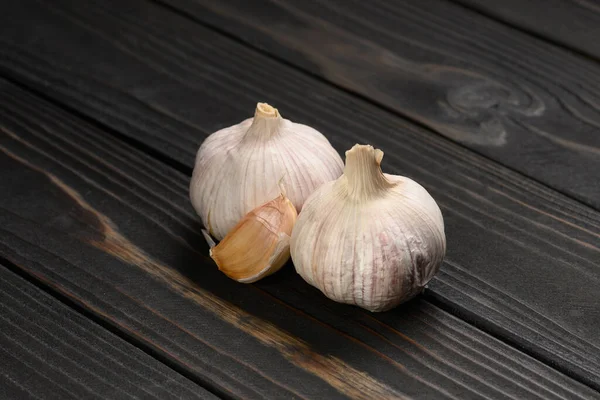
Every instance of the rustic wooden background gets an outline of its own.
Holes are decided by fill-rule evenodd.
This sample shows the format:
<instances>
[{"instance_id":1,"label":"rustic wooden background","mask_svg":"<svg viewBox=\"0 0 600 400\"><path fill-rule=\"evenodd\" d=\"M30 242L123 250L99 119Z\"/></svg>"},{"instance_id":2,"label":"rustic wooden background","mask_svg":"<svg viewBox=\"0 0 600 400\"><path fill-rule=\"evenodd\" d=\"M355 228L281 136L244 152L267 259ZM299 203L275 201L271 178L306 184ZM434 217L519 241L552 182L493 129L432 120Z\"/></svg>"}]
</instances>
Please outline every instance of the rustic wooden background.
<instances>
[{"instance_id":1,"label":"rustic wooden background","mask_svg":"<svg viewBox=\"0 0 600 400\"><path fill-rule=\"evenodd\" d=\"M600 4L590 0L424 0L418 1L294 0L19 0L0 4L0 398L83 398L366 399L395 398L600 399ZM424 185L443 209L448 243L446 262L424 295L392 311L378 314L331 302L296 275L291 264L278 273L253 285L242 285L225 278L211 261L186 192L196 150L207 134L251 116L257 100L270 102L287 118L319 128L341 154L358 141L384 149L386 172L408 176Z\"/></svg>"}]
</instances>

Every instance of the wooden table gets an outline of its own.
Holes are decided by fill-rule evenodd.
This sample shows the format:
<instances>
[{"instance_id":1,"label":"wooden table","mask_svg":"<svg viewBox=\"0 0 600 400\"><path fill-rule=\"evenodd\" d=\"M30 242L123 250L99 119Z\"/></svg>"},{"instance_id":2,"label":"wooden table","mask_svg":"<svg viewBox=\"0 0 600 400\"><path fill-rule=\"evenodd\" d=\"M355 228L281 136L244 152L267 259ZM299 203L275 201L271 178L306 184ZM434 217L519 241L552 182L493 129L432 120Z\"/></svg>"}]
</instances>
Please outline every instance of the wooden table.
<instances>
[{"instance_id":1,"label":"wooden table","mask_svg":"<svg viewBox=\"0 0 600 400\"><path fill-rule=\"evenodd\" d=\"M3 1L0 12L0 399L66 398L380 399L389 398L600 399L600 5L592 0L477 0L363 1L136 0ZM251 116L257 101L269 101L289 119L319 128L341 154L359 141L384 149L386 172L408 176L423 184L439 203L445 219L449 251L441 270L422 296L389 312L376 314L330 301L296 275L292 266L255 284L239 284L222 275L210 259L187 191L196 150L207 134Z\"/></svg>"}]
</instances>

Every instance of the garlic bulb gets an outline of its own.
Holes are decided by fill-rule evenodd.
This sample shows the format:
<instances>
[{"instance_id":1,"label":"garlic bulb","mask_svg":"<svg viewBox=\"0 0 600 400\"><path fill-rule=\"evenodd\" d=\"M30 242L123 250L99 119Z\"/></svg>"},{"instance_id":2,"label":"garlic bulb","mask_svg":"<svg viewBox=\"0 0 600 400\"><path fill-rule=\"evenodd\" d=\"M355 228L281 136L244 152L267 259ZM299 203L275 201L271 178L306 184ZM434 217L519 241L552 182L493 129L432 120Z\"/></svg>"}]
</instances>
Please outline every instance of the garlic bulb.
<instances>
[{"instance_id":1,"label":"garlic bulb","mask_svg":"<svg viewBox=\"0 0 600 400\"><path fill-rule=\"evenodd\" d=\"M289 244L291 232L297 217L296 209L283 192L278 197L255 209L246 215L225 237L217 246L204 229L203 234L211 246L210 255L221 271L231 278L243 283L251 283L270 275L279 270L290 257Z\"/></svg>"},{"instance_id":2,"label":"garlic bulb","mask_svg":"<svg viewBox=\"0 0 600 400\"><path fill-rule=\"evenodd\" d=\"M191 202L211 235L220 240L250 211L262 204L276 197L279 193L278 182L282 181L287 190L287 195L299 213L308 196L318 187L324 183L338 178L342 174L343 163L339 155L324 136L316 130L305 125L294 123L281 117L278 110L265 103L258 103L254 117L246 120L237 125L215 132L205 140L198 151L190 187Z\"/></svg>"},{"instance_id":3,"label":"garlic bulb","mask_svg":"<svg viewBox=\"0 0 600 400\"><path fill-rule=\"evenodd\" d=\"M291 254L296 270L307 282L321 290L324 294L335 301L357 305L371 311L384 311L392 308L418 294L439 269L445 254L446 244L443 217L437 204L424 188L409 178L382 173L380 168L383 152L370 146L356 145L346 153L346 166L341 177L320 187L307 200L292 232L291 245Z\"/></svg>"}]
</instances>

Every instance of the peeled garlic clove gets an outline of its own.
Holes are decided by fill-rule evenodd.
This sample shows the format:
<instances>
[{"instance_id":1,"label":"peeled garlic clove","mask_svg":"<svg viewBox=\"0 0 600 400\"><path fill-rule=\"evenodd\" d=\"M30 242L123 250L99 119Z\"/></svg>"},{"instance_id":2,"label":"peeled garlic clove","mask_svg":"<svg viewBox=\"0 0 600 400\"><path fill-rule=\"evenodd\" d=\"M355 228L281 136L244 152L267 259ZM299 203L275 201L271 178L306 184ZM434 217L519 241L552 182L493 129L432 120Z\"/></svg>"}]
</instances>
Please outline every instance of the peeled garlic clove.
<instances>
[{"instance_id":1,"label":"peeled garlic clove","mask_svg":"<svg viewBox=\"0 0 600 400\"><path fill-rule=\"evenodd\" d=\"M356 145L346 153L346 164L343 175L335 181L324 184L311 195L307 200L293 230L291 241L291 255L297 272L309 283L318 288L327 296L335 301L357 305L371 311L384 311L412 298L419 293L439 269L445 254L446 244L443 218L437 203L421 185L406 177L383 174L380 168L383 152L370 146Z\"/></svg>"},{"instance_id":2,"label":"peeled garlic clove","mask_svg":"<svg viewBox=\"0 0 600 400\"><path fill-rule=\"evenodd\" d=\"M205 140L198 151L190 187L191 202L204 224L217 239L221 240L248 212L279 195L278 183L282 178L288 197L299 212L308 196L323 183L336 179L342 174L343 163L339 155L324 136L314 129L282 118L278 110L265 103L258 103L254 118L248 119L237 125L215 132Z\"/></svg>"},{"instance_id":3,"label":"peeled garlic clove","mask_svg":"<svg viewBox=\"0 0 600 400\"><path fill-rule=\"evenodd\" d=\"M280 194L277 198L251 211L230 231L220 243L216 246L204 230L205 236L211 247L210 255L221 271L231 278L243 283L252 283L279 270L290 257L289 242L293 227L297 217L296 209L290 201L284 194Z\"/></svg>"}]
</instances>

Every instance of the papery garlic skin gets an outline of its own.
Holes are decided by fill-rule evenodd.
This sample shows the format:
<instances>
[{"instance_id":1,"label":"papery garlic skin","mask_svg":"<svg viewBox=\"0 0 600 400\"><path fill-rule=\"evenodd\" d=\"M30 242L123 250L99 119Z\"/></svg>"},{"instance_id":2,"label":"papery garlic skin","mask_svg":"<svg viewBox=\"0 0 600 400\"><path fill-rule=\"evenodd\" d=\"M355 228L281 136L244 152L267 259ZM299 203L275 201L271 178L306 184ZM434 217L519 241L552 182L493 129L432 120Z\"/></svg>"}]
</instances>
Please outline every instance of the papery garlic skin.
<instances>
[{"instance_id":1,"label":"papery garlic skin","mask_svg":"<svg viewBox=\"0 0 600 400\"><path fill-rule=\"evenodd\" d=\"M243 217L217 246L205 230L203 232L211 248L210 255L222 272L232 279L242 283L250 283L255 282L278 271L286 263L290 256L289 243L291 233L298 215L294 206L282 191L278 197L254 209Z\"/></svg>"},{"instance_id":2,"label":"papery garlic skin","mask_svg":"<svg viewBox=\"0 0 600 400\"><path fill-rule=\"evenodd\" d=\"M446 245L443 217L436 202L423 187L409 178L381 173L380 165L384 153L369 146L356 145L346 153L346 166L343 175L337 180L324 184L307 199L293 229L291 241L291 256L297 272L309 283L319 289L328 297L339 302L357 305L371 311L386 311L416 296L438 271L445 255Z\"/></svg>"},{"instance_id":3,"label":"papery garlic skin","mask_svg":"<svg viewBox=\"0 0 600 400\"><path fill-rule=\"evenodd\" d=\"M343 170L343 163L339 155L324 136L313 128L282 118L277 109L263 103L258 103L254 117L246 120L237 125L215 132L204 141L198 151L190 187L190 199L196 211L200 216L205 226L214 237L221 240L249 211L279 195L279 182L287 189L287 196L299 213L307 197L319 186L340 176Z\"/></svg>"}]
</instances>

